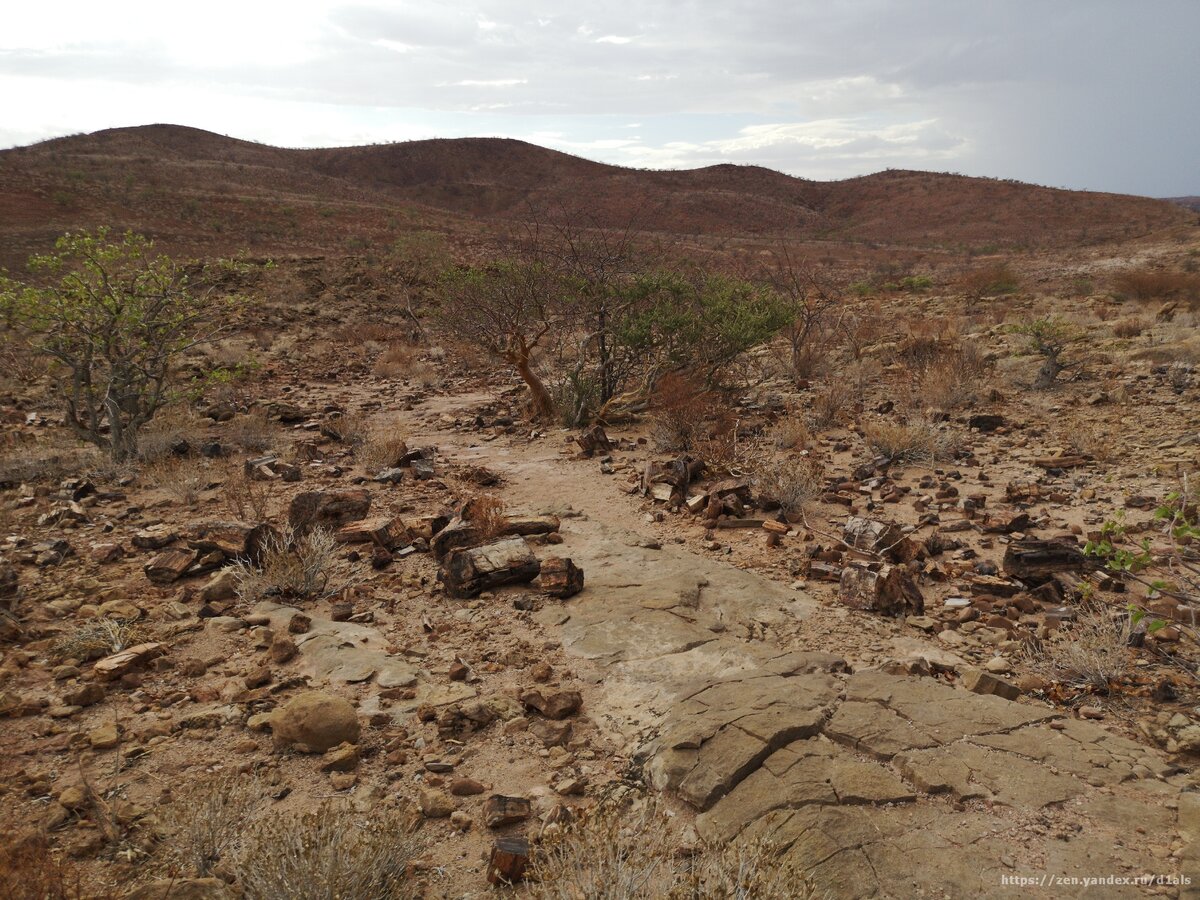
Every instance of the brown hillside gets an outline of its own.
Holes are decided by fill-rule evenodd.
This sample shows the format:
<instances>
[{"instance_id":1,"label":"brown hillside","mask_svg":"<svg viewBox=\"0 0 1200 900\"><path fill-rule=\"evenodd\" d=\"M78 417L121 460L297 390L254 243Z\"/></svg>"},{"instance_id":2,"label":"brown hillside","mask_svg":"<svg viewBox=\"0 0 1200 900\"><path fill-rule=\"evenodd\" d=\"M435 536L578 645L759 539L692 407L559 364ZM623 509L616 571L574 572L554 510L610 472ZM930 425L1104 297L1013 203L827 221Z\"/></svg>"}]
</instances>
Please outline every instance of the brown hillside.
<instances>
[{"instance_id":1,"label":"brown hillside","mask_svg":"<svg viewBox=\"0 0 1200 900\"><path fill-rule=\"evenodd\" d=\"M196 252L224 252L243 247L265 252L336 252L384 245L408 228L432 228L464 235L479 230L489 220L525 217L532 207L584 204L597 223L625 224L635 209L646 229L679 235L788 237L917 246L1059 246L1130 238L1188 220L1187 211L1164 201L1110 194L1074 192L1003 181L922 172L890 171L838 182L811 182L759 167L723 165L684 171L641 171L602 164L510 139L473 138L312 150L282 149L179 126L153 125L69 137L0 152L0 265L14 266L65 229L109 223L151 232L169 246Z\"/></svg>"}]
</instances>

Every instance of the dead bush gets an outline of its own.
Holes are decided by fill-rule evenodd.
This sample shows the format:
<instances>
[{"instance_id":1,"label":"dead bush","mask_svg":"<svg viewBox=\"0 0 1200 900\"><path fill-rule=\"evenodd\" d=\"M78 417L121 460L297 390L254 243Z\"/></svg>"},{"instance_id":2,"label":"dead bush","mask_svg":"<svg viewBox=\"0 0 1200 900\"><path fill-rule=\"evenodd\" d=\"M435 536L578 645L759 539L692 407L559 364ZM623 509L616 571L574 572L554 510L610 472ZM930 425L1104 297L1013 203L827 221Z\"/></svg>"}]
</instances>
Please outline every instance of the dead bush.
<instances>
[{"instance_id":1,"label":"dead bush","mask_svg":"<svg viewBox=\"0 0 1200 900\"><path fill-rule=\"evenodd\" d=\"M807 425L799 416L789 416L779 421L771 430L769 436L771 445L778 450L804 449L811 440L811 434Z\"/></svg>"},{"instance_id":2,"label":"dead bush","mask_svg":"<svg viewBox=\"0 0 1200 900\"><path fill-rule=\"evenodd\" d=\"M235 445L244 450L260 453L272 449L277 437L277 428L264 409L255 409L246 414L238 416L229 421L226 427L226 437Z\"/></svg>"},{"instance_id":3,"label":"dead bush","mask_svg":"<svg viewBox=\"0 0 1200 900\"><path fill-rule=\"evenodd\" d=\"M60 661L71 659L82 662L100 658L150 640L153 634L146 625L111 617L99 617L85 621L83 625L57 638L50 647L50 654L53 659Z\"/></svg>"},{"instance_id":4,"label":"dead bush","mask_svg":"<svg viewBox=\"0 0 1200 900\"><path fill-rule=\"evenodd\" d=\"M374 362L372 372L376 377L417 383L429 387L437 381L435 370L421 359L419 349L407 344L393 342L387 346Z\"/></svg>"},{"instance_id":5,"label":"dead bush","mask_svg":"<svg viewBox=\"0 0 1200 900\"><path fill-rule=\"evenodd\" d=\"M420 887L409 875L409 861L419 853L420 845L411 832L411 817L398 809L373 813L369 817L356 814L347 805L326 799L316 810L302 814L275 814L264 817L249 828L235 868L245 900L278 900L285 897L295 900L370 900L415 898L421 895Z\"/></svg>"},{"instance_id":6,"label":"dead bush","mask_svg":"<svg viewBox=\"0 0 1200 900\"><path fill-rule=\"evenodd\" d=\"M221 493L227 508L236 520L255 524L268 521L271 489L268 482L255 480L247 476L243 467L237 466L223 484Z\"/></svg>"},{"instance_id":7,"label":"dead bush","mask_svg":"<svg viewBox=\"0 0 1200 900\"><path fill-rule=\"evenodd\" d=\"M143 480L147 485L163 490L184 507L194 507L199 500L201 494L211 482L211 474L208 460L189 456L172 456L168 455L143 468Z\"/></svg>"},{"instance_id":8,"label":"dead bush","mask_svg":"<svg viewBox=\"0 0 1200 900\"><path fill-rule=\"evenodd\" d=\"M1018 276L1007 262L996 262L989 265L972 270L962 277L959 284L969 299L976 299L1014 293L1018 290L1020 283Z\"/></svg>"},{"instance_id":9,"label":"dead bush","mask_svg":"<svg viewBox=\"0 0 1200 900\"><path fill-rule=\"evenodd\" d=\"M698 381L679 373L670 373L658 381L651 399L652 412L649 417L650 437L656 448L662 451L682 453L695 451L707 432L721 429L723 423L713 422L729 415L716 393L703 387Z\"/></svg>"},{"instance_id":10,"label":"dead bush","mask_svg":"<svg viewBox=\"0 0 1200 900\"><path fill-rule=\"evenodd\" d=\"M1088 421L1080 421L1072 424L1072 426L1062 434L1062 441L1070 451L1090 458L1102 463L1111 460L1116 454L1119 448L1113 438L1112 428L1100 427Z\"/></svg>"},{"instance_id":11,"label":"dead bush","mask_svg":"<svg viewBox=\"0 0 1200 900\"><path fill-rule=\"evenodd\" d=\"M331 532L316 527L300 535L288 524L282 530L270 533L264 542L260 565L256 566L245 560L235 561L233 568L239 599L252 604L266 597L283 597L306 599L324 595L328 588L335 560L336 544Z\"/></svg>"},{"instance_id":12,"label":"dead bush","mask_svg":"<svg viewBox=\"0 0 1200 900\"><path fill-rule=\"evenodd\" d=\"M181 790L172 791L171 800L157 815L165 835L170 856L191 870L197 877L209 877L214 866L236 847L251 815L267 799L268 787L255 776L229 772L185 783Z\"/></svg>"},{"instance_id":13,"label":"dead bush","mask_svg":"<svg viewBox=\"0 0 1200 900\"><path fill-rule=\"evenodd\" d=\"M953 436L933 422L923 418L915 418L908 421L880 421L868 423L863 430L863 438L872 452L896 462L905 461L935 461L951 458L955 448Z\"/></svg>"},{"instance_id":14,"label":"dead bush","mask_svg":"<svg viewBox=\"0 0 1200 900\"><path fill-rule=\"evenodd\" d=\"M182 406L175 406L162 411L144 427L138 439L138 459L145 463L155 463L174 456L185 455L194 451L205 439L205 422L190 409Z\"/></svg>"},{"instance_id":15,"label":"dead bush","mask_svg":"<svg viewBox=\"0 0 1200 900\"><path fill-rule=\"evenodd\" d=\"M955 342L943 347L941 352L931 357L913 371L913 400L926 407L946 411L959 409L976 403L989 387L990 366L976 344Z\"/></svg>"},{"instance_id":16,"label":"dead bush","mask_svg":"<svg viewBox=\"0 0 1200 900\"><path fill-rule=\"evenodd\" d=\"M54 853L44 832L31 830L23 834L9 834L0 845L0 896L8 900L82 900L86 897L92 900L107 900L116 896L110 892L83 889L79 872L70 870Z\"/></svg>"},{"instance_id":17,"label":"dead bush","mask_svg":"<svg viewBox=\"0 0 1200 900\"><path fill-rule=\"evenodd\" d=\"M584 814L562 832L544 841L531 866L527 895L536 900L658 900L696 900L700 898L751 898L758 900L799 900L813 896L813 887L798 866L780 855L766 842L739 842L721 847L705 845L690 853L680 851L666 813L650 803L630 812L606 804Z\"/></svg>"},{"instance_id":18,"label":"dead bush","mask_svg":"<svg viewBox=\"0 0 1200 900\"><path fill-rule=\"evenodd\" d=\"M1149 326L1145 319L1137 317L1129 317L1114 322L1112 326L1114 336L1118 338L1128 339L1140 336Z\"/></svg>"},{"instance_id":19,"label":"dead bush","mask_svg":"<svg viewBox=\"0 0 1200 900\"><path fill-rule=\"evenodd\" d=\"M1130 670L1132 663L1129 645L1133 629L1132 620L1127 610L1116 611L1095 599L1080 604L1076 609L1076 619L1059 632L1028 651L1031 664L1049 677L1106 692L1111 682L1120 681Z\"/></svg>"},{"instance_id":20,"label":"dead bush","mask_svg":"<svg viewBox=\"0 0 1200 900\"><path fill-rule=\"evenodd\" d=\"M507 527L508 521L505 504L499 497L484 494L473 498L467 505L464 516L471 524L480 543L487 543L501 536Z\"/></svg>"},{"instance_id":21,"label":"dead bush","mask_svg":"<svg viewBox=\"0 0 1200 900\"><path fill-rule=\"evenodd\" d=\"M1186 300L1193 303L1200 302L1200 274L1177 272L1167 272L1148 270L1133 270L1118 274L1113 280L1114 287L1120 294L1142 302L1171 298Z\"/></svg>"},{"instance_id":22,"label":"dead bush","mask_svg":"<svg viewBox=\"0 0 1200 900\"><path fill-rule=\"evenodd\" d=\"M768 455L754 467L754 481L757 491L764 497L776 502L787 516L799 515L807 504L820 495L824 484L823 469L819 462L809 457L796 454L776 452Z\"/></svg>"},{"instance_id":23,"label":"dead bush","mask_svg":"<svg viewBox=\"0 0 1200 900\"><path fill-rule=\"evenodd\" d=\"M839 424L852 399L851 387L847 382L839 380L829 382L812 395L812 425L818 430L825 430Z\"/></svg>"}]
</instances>

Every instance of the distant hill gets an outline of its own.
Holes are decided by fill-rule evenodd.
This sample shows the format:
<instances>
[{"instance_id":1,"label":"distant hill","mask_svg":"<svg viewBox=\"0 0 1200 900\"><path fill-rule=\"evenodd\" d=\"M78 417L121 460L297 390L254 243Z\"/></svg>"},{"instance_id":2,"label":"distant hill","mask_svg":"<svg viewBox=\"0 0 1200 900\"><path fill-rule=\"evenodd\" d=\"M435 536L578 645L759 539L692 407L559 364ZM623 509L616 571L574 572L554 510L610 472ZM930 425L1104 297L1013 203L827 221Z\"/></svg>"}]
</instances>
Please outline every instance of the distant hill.
<instances>
[{"instance_id":1,"label":"distant hill","mask_svg":"<svg viewBox=\"0 0 1200 900\"><path fill-rule=\"evenodd\" d=\"M485 138L450 139L327 149L282 149L175 125L148 125L67 137L0 152L0 265L14 266L65 229L106 223L146 231L170 246L201 253L247 248L256 252L335 253L384 246L408 229L431 228L459 235L478 234L500 220L528 218L529 209L562 203L582 205L599 224L624 225L636 209L641 228L677 236L758 237L864 242L909 246L1062 246L1130 238L1190 220L1178 204L1132 196L1060 190L1007 181L897 170L836 182L815 182L752 166L720 165L684 171L637 170L597 163L516 140Z\"/></svg>"},{"instance_id":2,"label":"distant hill","mask_svg":"<svg viewBox=\"0 0 1200 900\"><path fill-rule=\"evenodd\" d=\"M1183 197L1164 198L1169 202L1176 204L1200 213L1200 196L1185 196Z\"/></svg>"}]
</instances>

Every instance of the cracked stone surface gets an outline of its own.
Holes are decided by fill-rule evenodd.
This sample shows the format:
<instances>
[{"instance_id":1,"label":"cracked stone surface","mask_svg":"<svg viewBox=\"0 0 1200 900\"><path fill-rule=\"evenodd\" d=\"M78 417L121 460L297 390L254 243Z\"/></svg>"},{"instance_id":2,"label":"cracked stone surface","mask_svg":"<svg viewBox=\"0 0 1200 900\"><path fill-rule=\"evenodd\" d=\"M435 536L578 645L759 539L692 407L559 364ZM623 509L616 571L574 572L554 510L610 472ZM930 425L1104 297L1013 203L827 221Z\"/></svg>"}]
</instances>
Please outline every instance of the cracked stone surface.
<instances>
[{"instance_id":1,"label":"cracked stone surface","mask_svg":"<svg viewBox=\"0 0 1200 900\"><path fill-rule=\"evenodd\" d=\"M764 837L810 868L816 882L832 897L1009 896L1021 890L1004 884L1001 876L1046 871L1081 877L1176 873L1180 864L1147 847L1200 831L1200 804L1185 805L1173 768L1148 749L1087 722L1065 719L1051 710L957 689L933 680L868 671L849 675L830 654L780 656L762 667L687 688L670 709L647 769L653 784L670 791L700 811L695 827L702 838L720 843ZM1052 896L1145 896L1143 887L1111 884L1089 889L1081 885L1055 885ZM1189 848L1182 854L1184 871L1195 864Z\"/></svg>"}]
</instances>

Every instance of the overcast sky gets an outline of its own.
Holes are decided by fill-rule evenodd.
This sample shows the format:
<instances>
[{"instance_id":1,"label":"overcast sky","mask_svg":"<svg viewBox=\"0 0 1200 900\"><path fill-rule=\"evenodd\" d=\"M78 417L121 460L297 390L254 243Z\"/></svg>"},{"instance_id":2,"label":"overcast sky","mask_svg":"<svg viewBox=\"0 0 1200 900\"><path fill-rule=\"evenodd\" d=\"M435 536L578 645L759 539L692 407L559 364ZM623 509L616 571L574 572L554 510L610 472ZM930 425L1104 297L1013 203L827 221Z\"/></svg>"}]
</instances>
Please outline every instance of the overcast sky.
<instances>
[{"instance_id":1,"label":"overcast sky","mask_svg":"<svg viewBox=\"0 0 1200 900\"><path fill-rule=\"evenodd\" d=\"M207 0L185 3L144 0L10 2L0 16L0 147L109 127L168 121L283 146L330 146L432 137L508 136L621 165L675 169L724 162L759 164L815 179L843 178L894 167L1008 177L1045 184L1161 196L1200 193L1200 0L605 0L394 0Z\"/></svg>"}]
</instances>

